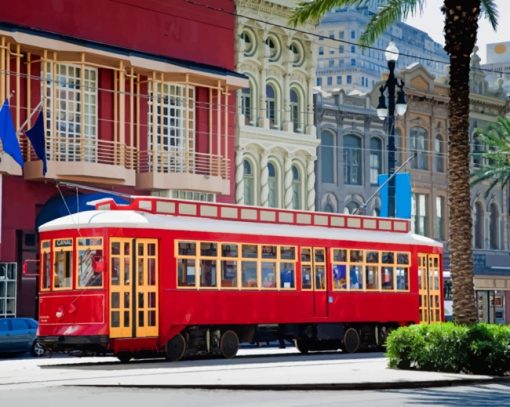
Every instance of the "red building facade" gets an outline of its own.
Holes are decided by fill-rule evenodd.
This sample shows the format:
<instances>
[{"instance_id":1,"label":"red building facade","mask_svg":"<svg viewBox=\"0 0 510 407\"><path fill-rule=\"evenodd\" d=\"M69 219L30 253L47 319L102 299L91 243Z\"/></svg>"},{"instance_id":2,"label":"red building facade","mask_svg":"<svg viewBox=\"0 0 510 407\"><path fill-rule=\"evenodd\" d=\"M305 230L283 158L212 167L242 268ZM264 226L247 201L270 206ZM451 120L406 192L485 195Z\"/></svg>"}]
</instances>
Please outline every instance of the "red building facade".
<instances>
[{"instance_id":1,"label":"red building facade","mask_svg":"<svg viewBox=\"0 0 510 407\"><path fill-rule=\"evenodd\" d=\"M28 259L35 259L38 247L37 225L55 215L55 205L65 202L56 186L59 181L90 185L98 188L137 194L148 194L233 202L233 173L235 90L246 85L244 77L234 72L234 15L234 2L227 0L204 0L197 4L183 0L126 0L120 1L98 0L55 0L48 2L25 0L2 8L0 19L0 101L10 96L11 112L16 129L26 130L32 126L41 106L44 111L47 172L43 177L42 165L24 135L18 135L25 163L23 171L3 150L0 154L1 194L0 291L0 317L12 315L35 315L35 276L21 274L21 265Z\"/></svg>"}]
</instances>

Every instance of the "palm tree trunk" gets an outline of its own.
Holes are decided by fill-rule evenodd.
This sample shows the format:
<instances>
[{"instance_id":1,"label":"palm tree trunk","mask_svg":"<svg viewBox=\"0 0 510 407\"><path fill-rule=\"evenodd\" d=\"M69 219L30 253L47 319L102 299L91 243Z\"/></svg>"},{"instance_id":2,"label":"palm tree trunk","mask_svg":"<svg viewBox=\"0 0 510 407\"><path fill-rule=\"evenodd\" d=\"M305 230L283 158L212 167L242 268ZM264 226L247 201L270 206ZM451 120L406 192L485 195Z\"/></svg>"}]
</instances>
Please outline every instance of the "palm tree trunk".
<instances>
[{"instance_id":1,"label":"palm tree trunk","mask_svg":"<svg viewBox=\"0 0 510 407\"><path fill-rule=\"evenodd\" d=\"M469 180L470 176L469 166L470 162L469 125L469 81L470 59L476 40L480 10L480 0L445 0L442 10L445 15L445 49L450 56L450 90L449 113L450 124L449 143L449 173L448 177L449 191L449 216L450 220L449 241L451 268L454 318L456 322L468 324L478 321L474 292L472 252L472 223Z\"/></svg>"}]
</instances>

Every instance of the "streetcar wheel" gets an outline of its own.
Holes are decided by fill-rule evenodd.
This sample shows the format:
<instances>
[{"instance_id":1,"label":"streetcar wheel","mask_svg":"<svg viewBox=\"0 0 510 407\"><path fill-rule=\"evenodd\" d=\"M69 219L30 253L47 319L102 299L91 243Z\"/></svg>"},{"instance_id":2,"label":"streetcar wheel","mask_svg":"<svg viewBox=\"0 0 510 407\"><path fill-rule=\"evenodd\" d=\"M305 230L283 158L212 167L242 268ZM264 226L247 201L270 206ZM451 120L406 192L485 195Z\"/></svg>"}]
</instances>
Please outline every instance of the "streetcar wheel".
<instances>
[{"instance_id":1,"label":"streetcar wheel","mask_svg":"<svg viewBox=\"0 0 510 407\"><path fill-rule=\"evenodd\" d=\"M31 350L31 354L34 356L39 357L44 356L44 355L46 352L45 348L36 340L33 345Z\"/></svg>"},{"instance_id":2,"label":"streetcar wheel","mask_svg":"<svg viewBox=\"0 0 510 407\"><path fill-rule=\"evenodd\" d=\"M220 349L221 355L225 358L231 358L235 357L238 351L239 347L239 340L238 336L235 332L231 330L227 330L221 335L220 342Z\"/></svg>"},{"instance_id":3,"label":"streetcar wheel","mask_svg":"<svg viewBox=\"0 0 510 407\"><path fill-rule=\"evenodd\" d=\"M360 345L360 337L356 329L352 328L350 328L345 331L342 344L342 350L347 353L353 353L357 351L359 349Z\"/></svg>"},{"instance_id":4,"label":"streetcar wheel","mask_svg":"<svg viewBox=\"0 0 510 407\"><path fill-rule=\"evenodd\" d=\"M181 359L184 355L186 351L186 341L183 335L179 333L174 337L167 342L165 346L165 356L167 360L172 361L177 361Z\"/></svg>"},{"instance_id":5,"label":"streetcar wheel","mask_svg":"<svg viewBox=\"0 0 510 407\"><path fill-rule=\"evenodd\" d=\"M307 354L309 351L309 347L307 341L302 339L296 339L295 341L295 345L298 350L303 354Z\"/></svg>"},{"instance_id":6,"label":"streetcar wheel","mask_svg":"<svg viewBox=\"0 0 510 407\"><path fill-rule=\"evenodd\" d=\"M127 363L133 358L133 354L129 352L118 352L120 353L116 354L117 357L121 363Z\"/></svg>"}]
</instances>

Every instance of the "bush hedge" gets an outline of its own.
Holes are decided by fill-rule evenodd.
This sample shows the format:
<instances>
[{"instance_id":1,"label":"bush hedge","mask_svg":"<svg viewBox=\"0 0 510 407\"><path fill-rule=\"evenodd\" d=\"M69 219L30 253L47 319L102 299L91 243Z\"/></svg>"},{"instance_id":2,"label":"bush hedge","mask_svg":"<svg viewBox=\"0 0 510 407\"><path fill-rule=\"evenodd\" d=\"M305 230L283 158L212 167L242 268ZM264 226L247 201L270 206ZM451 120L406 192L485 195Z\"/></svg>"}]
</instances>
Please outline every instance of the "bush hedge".
<instances>
[{"instance_id":1,"label":"bush hedge","mask_svg":"<svg viewBox=\"0 0 510 407\"><path fill-rule=\"evenodd\" d=\"M426 370L448 372L456 372L492 375L510 375L510 326L488 324L482 323L466 326L449 322L443 323L413 325L396 329L389 334L386 345L386 353L391 368Z\"/></svg>"}]
</instances>

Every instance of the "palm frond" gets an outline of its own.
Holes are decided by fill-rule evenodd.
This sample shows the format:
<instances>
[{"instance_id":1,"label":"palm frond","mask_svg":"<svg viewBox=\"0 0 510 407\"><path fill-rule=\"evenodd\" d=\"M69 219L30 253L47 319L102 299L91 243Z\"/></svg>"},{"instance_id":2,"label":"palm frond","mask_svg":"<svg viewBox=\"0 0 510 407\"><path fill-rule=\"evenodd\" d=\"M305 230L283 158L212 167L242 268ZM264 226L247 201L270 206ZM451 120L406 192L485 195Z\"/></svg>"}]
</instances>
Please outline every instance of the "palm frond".
<instances>
[{"instance_id":1,"label":"palm frond","mask_svg":"<svg viewBox=\"0 0 510 407\"><path fill-rule=\"evenodd\" d=\"M481 15L489 20L490 23L493 29L496 30L498 25L498 20L499 14L495 0L481 0Z\"/></svg>"},{"instance_id":2,"label":"palm frond","mask_svg":"<svg viewBox=\"0 0 510 407\"><path fill-rule=\"evenodd\" d=\"M510 117L499 117L496 122L490 125L485 129L477 129L475 133L475 138L485 146L485 150L481 152L475 152L473 155L484 160L485 164L481 167L472 172L470 183L471 186L490 180L490 184L486 192L487 195L498 183L502 188L510 182Z\"/></svg>"},{"instance_id":3,"label":"palm frond","mask_svg":"<svg viewBox=\"0 0 510 407\"><path fill-rule=\"evenodd\" d=\"M317 0L309 1L303 0L296 8L289 20L289 24L294 27L307 22L317 22L328 12L335 7L352 6L361 5L366 0Z\"/></svg>"},{"instance_id":4,"label":"palm frond","mask_svg":"<svg viewBox=\"0 0 510 407\"><path fill-rule=\"evenodd\" d=\"M363 46L367 46L373 44L390 26L396 22L405 20L410 15L422 12L425 0L388 0L386 4L382 6L376 14L374 14L368 23L365 30L361 36L359 43Z\"/></svg>"}]
</instances>

